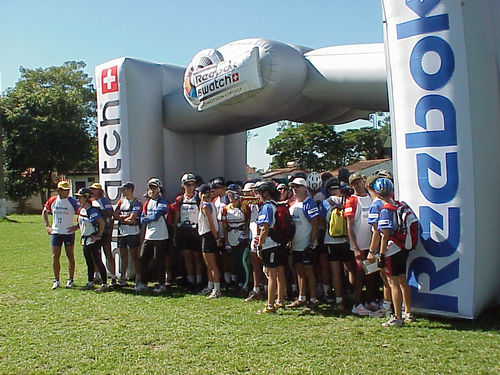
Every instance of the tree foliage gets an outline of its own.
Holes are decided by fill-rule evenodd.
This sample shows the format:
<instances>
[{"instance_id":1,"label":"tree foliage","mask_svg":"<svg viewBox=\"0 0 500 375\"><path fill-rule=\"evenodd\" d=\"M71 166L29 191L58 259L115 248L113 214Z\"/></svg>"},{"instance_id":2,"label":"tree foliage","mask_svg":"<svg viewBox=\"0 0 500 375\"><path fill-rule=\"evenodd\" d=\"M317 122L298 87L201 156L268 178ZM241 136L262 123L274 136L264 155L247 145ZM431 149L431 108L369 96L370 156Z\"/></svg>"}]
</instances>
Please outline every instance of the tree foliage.
<instances>
[{"instance_id":1,"label":"tree foliage","mask_svg":"<svg viewBox=\"0 0 500 375\"><path fill-rule=\"evenodd\" d=\"M13 199L27 198L37 192L41 193L42 200L46 199L53 185L52 177L54 172L65 174L84 160L91 159L96 130L95 117L96 100L92 80L83 70L85 66L85 62L66 62L62 66L32 69L20 67L21 77L14 87L8 90L1 103L3 119L7 195Z\"/></svg>"},{"instance_id":2,"label":"tree foliage","mask_svg":"<svg viewBox=\"0 0 500 375\"><path fill-rule=\"evenodd\" d=\"M352 129L337 133L333 126L311 123L300 124L288 122L282 122L278 127L278 135L274 138L270 139L267 153L273 157L270 168L285 167L287 162L293 161L303 169L320 171L335 169L352 163L362 159L373 159L385 157L383 146L388 133L390 134L390 125L385 125L379 129L370 128Z\"/></svg>"}]
</instances>

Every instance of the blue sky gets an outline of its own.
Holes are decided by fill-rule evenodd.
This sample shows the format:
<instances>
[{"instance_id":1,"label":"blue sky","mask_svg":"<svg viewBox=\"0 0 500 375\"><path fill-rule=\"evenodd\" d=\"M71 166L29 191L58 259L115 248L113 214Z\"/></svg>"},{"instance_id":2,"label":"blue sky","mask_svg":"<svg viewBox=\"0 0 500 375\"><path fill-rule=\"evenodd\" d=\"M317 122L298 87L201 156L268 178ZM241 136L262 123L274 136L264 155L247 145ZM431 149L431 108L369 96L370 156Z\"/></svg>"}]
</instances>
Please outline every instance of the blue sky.
<instances>
[{"instance_id":1,"label":"blue sky","mask_svg":"<svg viewBox=\"0 0 500 375\"><path fill-rule=\"evenodd\" d=\"M176 1L88 0L83 2L55 0L41 1L28 0L22 1L0 0L0 69L2 90L14 86L19 77L19 67L35 68L61 64L69 60L81 60L87 63L87 72L93 76L94 66L120 56L134 57L156 62L186 66L194 55L201 49L217 47L235 40L254 37L267 38L317 48L342 44L383 42L382 17L380 0L278 0L216 1L180 0ZM248 150L248 164L265 170L271 158L265 154L268 140L276 135L275 124L254 130L258 135L250 140ZM337 130L368 125L364 120L338 127Z\"/></svg>"}]
</instances>

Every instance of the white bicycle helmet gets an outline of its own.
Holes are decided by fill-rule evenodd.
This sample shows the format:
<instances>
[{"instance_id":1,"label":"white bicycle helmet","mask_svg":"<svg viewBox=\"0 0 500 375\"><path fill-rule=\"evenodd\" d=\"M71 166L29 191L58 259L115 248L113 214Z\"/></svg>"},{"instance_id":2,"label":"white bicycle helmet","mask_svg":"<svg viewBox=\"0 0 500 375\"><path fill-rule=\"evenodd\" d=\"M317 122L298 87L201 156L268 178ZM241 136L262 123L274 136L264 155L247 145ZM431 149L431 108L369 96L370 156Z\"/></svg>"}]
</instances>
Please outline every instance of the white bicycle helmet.
<instances>
[{"instance_id":1,"label":"white bicycle helmet","mask_svg":"<svg viewBox=\"0 0 500 375\"><path fill-rule=\"evenodd\" d=\"M307 184L309 188L313 191L317 191L320 189L322 182L321 176L316 172L311 172L307 177Z\"/></svg>"},{"instance_id":2,"label":"white bicycle helmet","mask_svg":"<svg viewBox=\"0 0 500 375\"><path fill-rule=\"evenodd\" d=\"M161 189L163 188L163 185L160 179L155 177L151 178L150 178L147 183L148 186L155 186Z\"/></svg>"},{"instance_id":3,"label":"white bicycle helmet","mask_svg":"<svg viewBox=\"0 0 500 375\"><path fill-rule=\"evenodd\" d=\"M189 182L194 182L196 181L196 177L191 173L185 173L181 178L181 183L184 184L188 183Z\"/></svg>"}]
</instances>

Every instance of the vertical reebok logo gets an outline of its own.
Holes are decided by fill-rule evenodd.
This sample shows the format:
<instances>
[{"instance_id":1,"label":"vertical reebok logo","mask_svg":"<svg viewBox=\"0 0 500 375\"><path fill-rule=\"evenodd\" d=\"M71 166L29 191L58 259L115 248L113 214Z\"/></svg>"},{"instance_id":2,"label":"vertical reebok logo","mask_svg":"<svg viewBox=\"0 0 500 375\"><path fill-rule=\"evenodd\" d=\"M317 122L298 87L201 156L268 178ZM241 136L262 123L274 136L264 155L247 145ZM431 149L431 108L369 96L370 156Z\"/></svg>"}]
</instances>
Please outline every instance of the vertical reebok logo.
<instances>
[{"instance_id":1,"label":"vertical reebok logo","mask_svg":"<svg viewBox=\"0 0 500 375\"><path fill-rule=\"evenodd\" d=\"M101 80L102 94L104 94L118 91L118 79L117 66L113 66L113 67L103 69L101 73Z\"/></svg>"}]
</instances>

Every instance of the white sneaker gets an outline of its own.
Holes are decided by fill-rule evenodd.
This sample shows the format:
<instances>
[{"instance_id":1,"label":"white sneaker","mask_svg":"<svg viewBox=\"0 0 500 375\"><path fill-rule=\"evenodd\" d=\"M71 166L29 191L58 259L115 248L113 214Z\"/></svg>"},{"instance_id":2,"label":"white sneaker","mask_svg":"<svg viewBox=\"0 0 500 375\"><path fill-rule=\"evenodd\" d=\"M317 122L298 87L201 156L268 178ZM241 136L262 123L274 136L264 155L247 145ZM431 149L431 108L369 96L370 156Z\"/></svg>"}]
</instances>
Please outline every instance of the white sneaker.
<instances>
[{"instance_id":1,"label":"white sneaker","mask_svg":"<svg viewBox=\"0 0 500 375\"><path fill-rule=\"evenodd\" d=\"M357 304L359 305L353 305L352 312L354 314L356 314L362 316L366 316L370 314L371 312L372 311L368 309L361 303Z\"/></svg>"},{"instance_id":2,"label":"white sneaker","mask_svg":"<svg viewBox=\"0 0 500 375\"><path fill-rule=\"evenodd\" d=\"M414 322L415 320L414 314L410 313L403 312L402 315L402 319L406 322Z\"/></svg>"},{"instance_id":3,"label":"white sneaker","mask_svg":"<svg viewBox=\"0 0 500 375\"><path fill-rule=\"evenodd\" d=\"M106 284L102 284L100 287L95 290L95 292L100 293L105 292L109 290L109 286Z\"/></svg>"},{"instance_id":4,"label":"white sneaker","mask_svg":"<svg viewBox=\"0 0 500 375\"><path fill-rule=\"evenodd\" d=\"M382 323L382 326L385 327L400 327L404 325L404 321L403 319L399 319L394 315L392 315L389 321Z\"/></svg>"},{"instance_id":5,"label":"white sneaker","mask_svg":"<svg viewBox=\"0 0 500 375\"><path fill-rule=\"evenodd\" d=\"M389 317L391 316L392 310L390 309L380 308L379 310L372 312L368 315L371 317L381 317L379 318L385 317Z\"/></svg>"},{"instance_id":6,"label":"white sneaker","mask_svg":"<svg viewBox=\"0 0 500 375\"><path fill-rule=\"evenodd\" d=\"M136 291L134 292L142 292L147 290L147 288L148 290L147 285L146 285L142 283L137 283L134 290Z\"/></svg>"},{"instance_id":7,"label":"white sneaker","mask_svg":"<svg viewBox=\"0 0 500 375\"><path fill-rule=\"evenodd\" d=\"M210 299L215 299L221 296L221 292L217 290L214 289L208 297Z\"/></svg>"},{"instance_id":8,"label":"white sneaker","mask_svg":"<svg viewBox=\"0 0 500 375\"><path fill-rule=\"evenodd\" d=\"M55 279L52 285L52 290L54 290L58 288L59 288L60 284L60 281L57 279Z\"/></svg>"},{"instance_id":9,"label":"white sneaker","mask_svg":"<svg viewBox=\"0 0 500 375\"><path fill-rule=\"evenodd\" d=\"M374 301L369 302L371 303L366 303L365 306L366 307L370 310L372 311L376 311L380 309L380 305Z\"/></svg>"},{"instance_id":10,"label":"white sneaker","mask_svg":"<svg viewBox=\"0 0 500 375\"><path fill-rule=\"evenodd\" d=\"M74 287L74 284L73 279L69 278L68 277L67 283L65 287L66 288L68 288L69 289Z\"/></svg>"},{"instance_id":11,"label":"white sneaker","mask_svg":"<svg viewBox=\"0 0 500 375\"><path fill-rule=\"evenodd\" d=\"M210 288L206 287L200 291L199 294L205 296L207 296L211 294L213 290L214 289L208 289Z\"/></svg>"},{"instance_id":12,"label":"white sneaker","mask_svg":"<svg viewBox=\"0 0 500 375\"><path fill-rule=\"evenodd\" d=\"M164 284L162 285L157 285L153 290L154 293L159 294L165 293L167 290L166 286Z\"/></svg>"}]
</instances>

